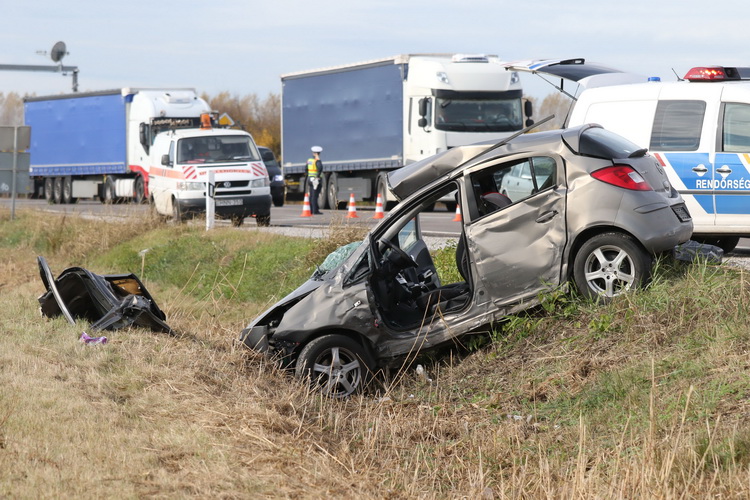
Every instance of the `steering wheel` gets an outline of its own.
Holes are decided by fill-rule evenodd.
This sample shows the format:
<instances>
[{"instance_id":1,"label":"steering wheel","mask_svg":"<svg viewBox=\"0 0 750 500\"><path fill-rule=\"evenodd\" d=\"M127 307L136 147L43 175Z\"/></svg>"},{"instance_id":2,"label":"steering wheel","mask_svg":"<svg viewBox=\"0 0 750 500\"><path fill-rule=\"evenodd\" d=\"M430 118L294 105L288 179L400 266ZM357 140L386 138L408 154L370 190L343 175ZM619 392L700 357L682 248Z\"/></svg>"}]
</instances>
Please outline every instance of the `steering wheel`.
<instances>
[{"instance_id":1,"label":"steering wheel","mask_svg":"<svg viewBox=\"0 0 750 500\"><path fill-rule=\"evenodd\" d=\"M397 265L401 266L405 268L410 267L418 267L417 262L407 253L402 249L394 244L389 240L384 238L379 241L396 255L396 259L392 259L392 262Z\"/></svg>"}]
</instances>

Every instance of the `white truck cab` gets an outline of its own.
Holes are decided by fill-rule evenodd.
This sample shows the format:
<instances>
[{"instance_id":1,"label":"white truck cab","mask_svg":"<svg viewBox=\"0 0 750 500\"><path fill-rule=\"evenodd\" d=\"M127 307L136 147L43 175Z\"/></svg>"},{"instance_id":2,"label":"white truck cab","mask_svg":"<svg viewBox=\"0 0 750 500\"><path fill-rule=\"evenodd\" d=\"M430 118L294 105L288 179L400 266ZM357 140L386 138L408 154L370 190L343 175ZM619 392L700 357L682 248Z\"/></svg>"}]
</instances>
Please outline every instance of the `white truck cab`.
<instances>
[{"instance_id":1,"label":"white truck cab","mask_svg":"<svg viewBox=\"0 0 750 500\"><path fill-rule=\"evenodd\" d=\"M588 123L597 123L648 149L666 172L670 183L683 196L694 221L694 239L718 245L730 252L741 237L750 237L750 68L710 67L693 68L678 82L665 82L627 74L599 66L586 65L582 58L560 61L535 61L525 67L517 63L509 65L509 69L536 72L574 80L583 87L567 119L567 127Z\"/></svg>"}]
</instances>

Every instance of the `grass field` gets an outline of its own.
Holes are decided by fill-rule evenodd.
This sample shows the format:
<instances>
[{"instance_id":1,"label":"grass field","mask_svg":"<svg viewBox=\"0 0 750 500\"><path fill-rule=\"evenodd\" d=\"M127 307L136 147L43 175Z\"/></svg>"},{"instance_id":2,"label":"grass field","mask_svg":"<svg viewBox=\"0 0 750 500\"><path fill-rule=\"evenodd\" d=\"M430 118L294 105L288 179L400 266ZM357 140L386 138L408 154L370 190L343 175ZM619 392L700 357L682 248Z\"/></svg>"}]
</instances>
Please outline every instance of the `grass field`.
<instances>
[{"instance_id":1,"label":"grass field","mask_svg":"<svg viewBox=\"0 0 750 500\"><path fill-rule=\"evenodd\" d=\"M412 364L381 379L371 392L345 401L328 401L235 342L239 331L257 314L305 280L317 262L338 244L361 238L361 227L332 228L329 240L317 241L276 236L261 231L220 228L207 234L200 226L167 227L149 220L119 224L27 212L10 221L8 212L0 212L0 300L0 497L19 498L207 498L750 498L750 277L742 270L703 264L683 265L660 260L651 287L602 307L557 291L544 296L541 309L512 318L483 335L420 359L432 381L417 375ZM84 345L77 340L87 325L41 318L36 298L44 291L34 259L45 255L55 275L68 266L81 266L99 274L133 272L140 276L177 333L173 336L137 329L107 332L107 345Z\"/></svg>"}]
</instances>

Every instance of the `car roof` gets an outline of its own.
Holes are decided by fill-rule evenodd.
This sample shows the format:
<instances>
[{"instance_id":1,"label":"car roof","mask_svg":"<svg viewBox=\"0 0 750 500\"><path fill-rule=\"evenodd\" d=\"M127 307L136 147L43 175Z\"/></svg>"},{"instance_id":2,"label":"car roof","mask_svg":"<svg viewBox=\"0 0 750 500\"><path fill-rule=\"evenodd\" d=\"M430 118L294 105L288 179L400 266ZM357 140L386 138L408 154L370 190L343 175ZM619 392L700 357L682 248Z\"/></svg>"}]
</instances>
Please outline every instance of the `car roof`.
<instances>
[{"instance_id":1,"label":"car roof","mask_svg":"<svg viewBox=\"0 0 750 500\"><path fill-rule=\"evenodd\" d=\"M533 151L538 149L557 150L564 146L575 152L579 152L580 135L589 128L602 128L598 125L592 124L585 124L576 127L524 134L517 137L497 148L493 148L497 141L479 143L471 145L455 147L445 152L405 166L388 174L388 181L390 189L398 199L402 200L417 190L443 176L447 176L455 171L461 171L488 160L525 151Z\"/></svg>"}]
</instances>

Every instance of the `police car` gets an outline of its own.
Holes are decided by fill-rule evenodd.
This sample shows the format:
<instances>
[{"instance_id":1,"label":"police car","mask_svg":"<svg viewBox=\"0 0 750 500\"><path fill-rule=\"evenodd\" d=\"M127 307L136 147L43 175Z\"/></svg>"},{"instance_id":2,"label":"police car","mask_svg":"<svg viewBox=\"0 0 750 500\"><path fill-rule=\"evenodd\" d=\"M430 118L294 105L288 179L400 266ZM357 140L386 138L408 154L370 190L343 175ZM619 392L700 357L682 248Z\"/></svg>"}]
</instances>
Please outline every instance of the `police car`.
<instances>
[{"instance_id":1,"label":"police car","mask_svg":"<svg viewBox=\"0 0 750 500\"><path fill-rule=\"evenodd\" d=\"M622 72L596 64L586 63L584 59L542 60L509 64L509 69L547 75L574 81L580 85L579 94L567 121L567 127L594 122L648 149L666 172L670 183L684 198L695 225L693 239L717 245L729 252L737 245L739 238L750 236L750 68L726 67L694 67L679 81L665 82Z\"/></svg>"}]
</instances>

